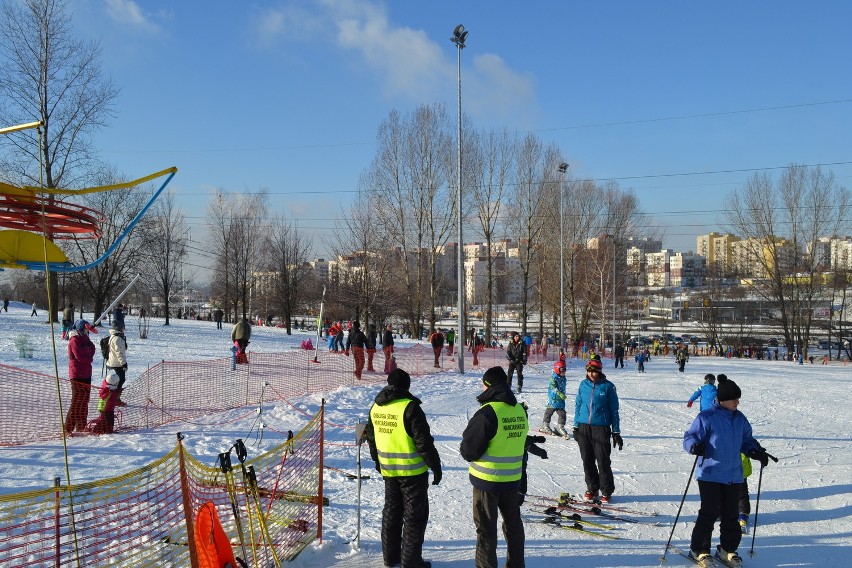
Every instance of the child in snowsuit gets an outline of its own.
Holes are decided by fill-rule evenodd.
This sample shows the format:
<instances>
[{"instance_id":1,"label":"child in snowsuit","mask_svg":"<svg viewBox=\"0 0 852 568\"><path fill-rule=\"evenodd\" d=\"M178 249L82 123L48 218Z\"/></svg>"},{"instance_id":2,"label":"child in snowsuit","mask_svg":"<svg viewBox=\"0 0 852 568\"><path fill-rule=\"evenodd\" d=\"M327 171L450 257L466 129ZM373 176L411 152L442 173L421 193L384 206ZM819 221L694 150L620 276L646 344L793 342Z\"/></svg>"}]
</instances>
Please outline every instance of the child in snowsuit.
<instances>
[{"instance_id":1,"label":"child in snowsuit","mask_svg":"<svg viewBox=\"0 0 852 568\"><path fill-rule=\"evenodd\" d=\"M635 361L637 362L637 371L641 373L645 373L644 363L646 359L646 356L644 352L640 351L635 357Z\"/></svg>"},{"instance_id":2,"label":"child in snowsuit","mask_svg":"<svg viewBox=\"0 0 852 568\"><path fill-rule=\"evenodd\" d=\"M704 378L704 384L698 388L688 400L687 407L691 408L694 402L700 398L700 411L708 410L712 408L713 401L716 397L717 389L715 384L716 382L716 377L712 374L707 374ZM725 375L720 375L721 377Z\"/></svg>"},{"instance_id":3,"label":"child in snowsuit","mask_svg":"<svg viewBox=\"0 0 852 568\"><path fill-rule=\"evenodd\" d=\"M566 438L571 437L565 429L566 417L565 406L566 392L565 394L567 380L565 376L566 364L562 361L555 361L553 372L550 379L548 393L548 402L545 410L541 427L542 431L548 434L556 434ZM555 412L558 418L558 423L552 430L550 424L551 418Z\"/></svg>"},{"instance_id":4,"label":"child in snowsuit","mask_svg":"<svg viewBox=\"0 0 852 568\"><path fill-rule=\"evenodd\" d=\"M697 471L696 478L698 482L701 504L691 537L690 554L700 566L713 566L713 561L710 555L711 538L716 520L720 518L720 543L717 547L716 557L729 567L740 567L743 561L736 552L742 538L742 531L738 521L738 503L744 480L741 457L742 453L760 462L762 468L768 464L769 456L752 435L752 428L747 418L737 410L742 391L732 380L719 381L716 400L710 410L700 412L684 435L683 449L696 457Z\"/></svg>"},{"instance_id":5,"label":"child in snowsuit","mask_svg":"<svg viewBox=\"0 0 852 568\"><path fill-rule=\"evenodd\" d=\"M119 399L118 387L120 379L116 373L110 372L106 377L100 386L98 408L100 414L98 419L91 425L91 432L100 434L104 433L109 434L113 433L114 429L114 412Z\"/></svg>"}]
</instances>

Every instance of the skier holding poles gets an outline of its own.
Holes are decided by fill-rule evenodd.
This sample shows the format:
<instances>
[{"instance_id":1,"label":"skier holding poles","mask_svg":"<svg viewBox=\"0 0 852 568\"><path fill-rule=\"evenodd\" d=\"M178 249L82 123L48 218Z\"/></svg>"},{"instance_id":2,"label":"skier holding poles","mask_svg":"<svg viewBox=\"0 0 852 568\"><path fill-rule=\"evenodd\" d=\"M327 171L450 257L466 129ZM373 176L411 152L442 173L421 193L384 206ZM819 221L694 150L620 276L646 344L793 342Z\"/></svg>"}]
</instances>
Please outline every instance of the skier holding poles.
<instances>
[{"instance_id":1,"label":"skier holding poles","mask_svg":"<svg viewBox=\"0 0 852 568\"><path fill-rule=\"evenodd\" d=\"M692 532L689 556L698 564L705 567L714 566L710 552L711 538L716 519L720 519L720 544L717 548L715 557L728 567L735 568L742 566L742 559L736 552L742 538L742 532L738 522L738 503L741 485L744 480L740 453L744 454L766 466L770 458L768 454L752 436L752 428L747 418L737 410L742 391L732 380L719 383L716 399L711 409L700 412L684 435L683 446L685 451L697 457L697 478L701 501L700 509Z\"/></svg>"}]
</instances>

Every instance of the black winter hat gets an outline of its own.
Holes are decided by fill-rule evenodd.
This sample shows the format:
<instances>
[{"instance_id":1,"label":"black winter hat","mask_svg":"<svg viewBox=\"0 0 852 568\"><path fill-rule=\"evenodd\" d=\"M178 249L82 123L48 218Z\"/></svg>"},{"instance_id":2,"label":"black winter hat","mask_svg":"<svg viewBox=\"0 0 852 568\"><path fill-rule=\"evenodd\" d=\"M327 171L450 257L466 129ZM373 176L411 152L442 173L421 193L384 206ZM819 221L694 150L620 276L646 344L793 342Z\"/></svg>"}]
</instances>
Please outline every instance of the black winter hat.
<instances>
[{"instance_id":1,"label":"black winter hat","mask_svg":"<svg viewBox=\"0 0 852 568\"><path fill-rule=\"evenodd\" d=\"M409 390L411 382L410 375L405 371L399 368L396 368L388 374L387 381L388 385L394 386L403 390Z\"/></svg>"},{"instance_id":2,"label":"black winter hat","mask_svg":"<svg viewBox=\"0 0 852 568\"><path fill-rule=\"evenodd\" d=\"M720 402L737 399L741 398L741 390L733 381L729 380L720 381L720 382L717 388L717 400Z\"/></svg>"},{"instance_id":3,"label":"black winter hat","mask_svg":"<svg viewBox=\"0 0 852 568\"><path fill-rule=\"evenodd\" d=\"M508 379L506 372L501 366L496 366L488 369L484 374L482 380L485 385L489 387L497 384L506 383Z\"/></svg>"}]
</instances>

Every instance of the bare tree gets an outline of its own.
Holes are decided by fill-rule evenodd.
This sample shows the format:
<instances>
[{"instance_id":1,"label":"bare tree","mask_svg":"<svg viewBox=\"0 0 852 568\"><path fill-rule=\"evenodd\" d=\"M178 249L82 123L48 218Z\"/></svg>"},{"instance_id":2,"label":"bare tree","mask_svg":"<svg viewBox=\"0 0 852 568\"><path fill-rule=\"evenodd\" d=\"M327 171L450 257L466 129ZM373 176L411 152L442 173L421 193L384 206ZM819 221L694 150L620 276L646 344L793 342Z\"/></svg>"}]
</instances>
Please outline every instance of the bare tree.
<instances>
[{"instance_id":1,"label":"bare tree","mask_svg":"<svg viewBox=\"0 0 852 568\"><path fill-rule=\"evenodd\" d=\"M540 243L546 217L545 212L548 192L552 193L552 187L559 184L555 167L548 167L547 155L551 152L558 154L554 146L546 152L540 140L532 134L528 134L518 146L515 165L515 179L517 188L513 195L507 196L507 203L510 231L517 238L519 250L519 262L521 285L521 302L520 309L521 333L526 334L530 308L530 292L533 288L531 277L535 266L533 260Z\"/></svg>"},{"instance_id":2,"label":"bare tree","mask_svg":"<svg viewBox=\"0 0 852 568\"><path fill-rule=\"evenodd\" d=\"M464 146L469 149L465 155L465 171L469 172L471 201L474 208L477 229L484 241L486 253L486 290L482 299L484 316L485 337L491 338L493 321L493 307L495 299L495 268L497 257L494 245L499 236L502 224L501 212L505 204L506 195L515 193L509 191L514 162L516 143L512 136L506 130L499 132L490 131L478 133Z\"/></svg>"},{"instance_id":3,"label":"bare tree","mask_svg":"<svg viewBox=\"0 0 852 568\"><path fill-rule=\"evenodd\" d=\"M181 280L182 264L187 254L188 230L182 210L175 203L175 198L171 192L159 197L153 208L153 216L145 226L145 245L143 251L145 266L146 280L157 295L163 299L165 310L165 325L170 325L170 300L176 284Z\"/></svg>"},{"instance_id":4,"label":"bare tree","mask_svg":"<svg viewBox=\"0 0 852 568\"><path fill-rule=\"evenodd\" d=\"M282 320L288 335L292 333L293 317L301 307L307 286L306 278L309 272L306 268L307 255L309 251L308 243L301 233L287 220L282 217L278 217L272 220L268 238L267 255L269 263L268 269L274 274L272 292L273 304L281 313Z\"/></svg>"},{"instance_id":5,"label":"bare tree","mask_svg":"<svg viewBox=\"0 0 852 568\"><path fill-rule=\"evenodd\" d=\"M832 174L826 174L818 167L791 165L782 174L776 183L768 173L756 173L742 189L732 192L728 221L733 232L741 237L748 253L748 261L758 267L761 278L752 279L750 286L753 292L776 306L777 320L783 333L788 351L797 348L806 357L815 304L822 292L823 280L818 275L825 267L821 266L818 255L806 253L817 249L820 236L841 234L849 227L850 195L846 189L837 185Z\"/></svg>"},{"instance_id":6,"label":"bare tree","mask_svg":"<svg viewBox=\"0 0 852 568\"><path fill-rule=\"evenodd\" d=\"M226 321L234 321L237 315L235 310L231 316L232 298L237 297L234 288L234 281L231 275L231 258L227 252L231 247L231 242L233 238L234 224L231 215L231 211L234 205L232 197L221 189L217 189L207 205L207 211L210 222L210 228L208 232L211 250L216 251L216 265L221 269L214 272L211 282L211 296L216 299L216 303L226 310Z\"/></svg>"},{"instance_id":7,"label":"bare tree","mask_svg":"<svg viewBox=\"0 0 852 568\"><path fill-rule=\"evenodd\" d=\"M41 120L40 136L31 130L0 137L0 142L5 148L0 169L15 177L14 182L49 188L72 187L87 182L95 166L95 155L89 137L113 116L113 105L118 92L101 70L99 44L81 42L73 37L65 0L24 0L20 2L3 2L0 20L0 124L10 125ZM51 273L50 283L51 297L58 297L57 274ZM56 321L56 310L50 314L51 321Z\"/></svg>"}]
</instances>

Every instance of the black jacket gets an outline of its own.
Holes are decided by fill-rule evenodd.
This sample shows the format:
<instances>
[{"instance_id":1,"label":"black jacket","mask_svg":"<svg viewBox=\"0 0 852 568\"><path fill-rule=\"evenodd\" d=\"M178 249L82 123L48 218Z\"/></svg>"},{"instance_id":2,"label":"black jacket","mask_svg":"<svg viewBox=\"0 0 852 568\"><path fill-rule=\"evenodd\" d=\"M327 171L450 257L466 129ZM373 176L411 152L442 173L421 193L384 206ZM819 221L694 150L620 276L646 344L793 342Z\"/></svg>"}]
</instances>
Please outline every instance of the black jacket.
<instances>
[{"instance_id":1,"label":"black jacket","mask_svg":"<svg viewBox=\"0 0 852 568\"><path fill-rule=\"evenodd\" d=\"M354 328L349 332L345 348L348 350L352 347L360 348L362 349L366 347L367 339L364 333L358 328Z\"/></svg>"},{"instance_id":2,"label":"black jacket","mask_svg":"<svg viewBox=\"0 0 852 568\"><path fill-rule=\"evenodd\" d=\"M382 406L399 399L411 399L403 414L403 423L406 432L413 440L416 448L423 458L425 464L433 471L441 471L441 461L434 442L426 416L421 407L421 401L406 390L402 390L389 384L375 396L374 404ZM378 471L379 467L374 428L368 413L368 420L365 430L365 436L370 450L370 454Z\"/></svg>"},{"instance_id":3,"label":"black jacket","mask_svg":"<svg viewBox=\"0 0 852 568\"><path fill-rule=\"evenodd\" d=\"M471 462L480 458L486 451L490 442L497 433L498 427L496 412L486 403L495 402L503 402L514 406L519 403L506 382L490 386L478 396L477 400L482 406L471 418L463 433L460 448L460 454L466 461ZM518 489L520 482L496 482L488 481L469 475L470 483L478 488L488 492L499 492Z\"/></svg>"},{"instance_id":4,"label":"black jacket","mask_svg":"<svg viewBox=\"0 0 852 568\"><path fill-rule=\"evenodd\" d=\"M386 329L383 333L382 343L383 347L390 347L394 345L393 332Z\"/></svg>"},{"instance_id":5,"label":"black jacket","mask_svg":"<svg viewBox=\"0 0 852 568\"><path fill-rule=\"evenodd\" d=\"M366 347L369 349L376 349L377 333L375 329L371 328L368 332L366 336Z\"/></svg>"},{"instance_id":6,"label":"black jacket","mask_svg":"<svg viewBox=\"0 0 852 568\"><path fill-rule=\"evenodd\" d=\"M507 357L509 361L518 364L526 364L526 345L521 341L516 343L512 341L507 348Z\"/></svg>"}]
</instances>

